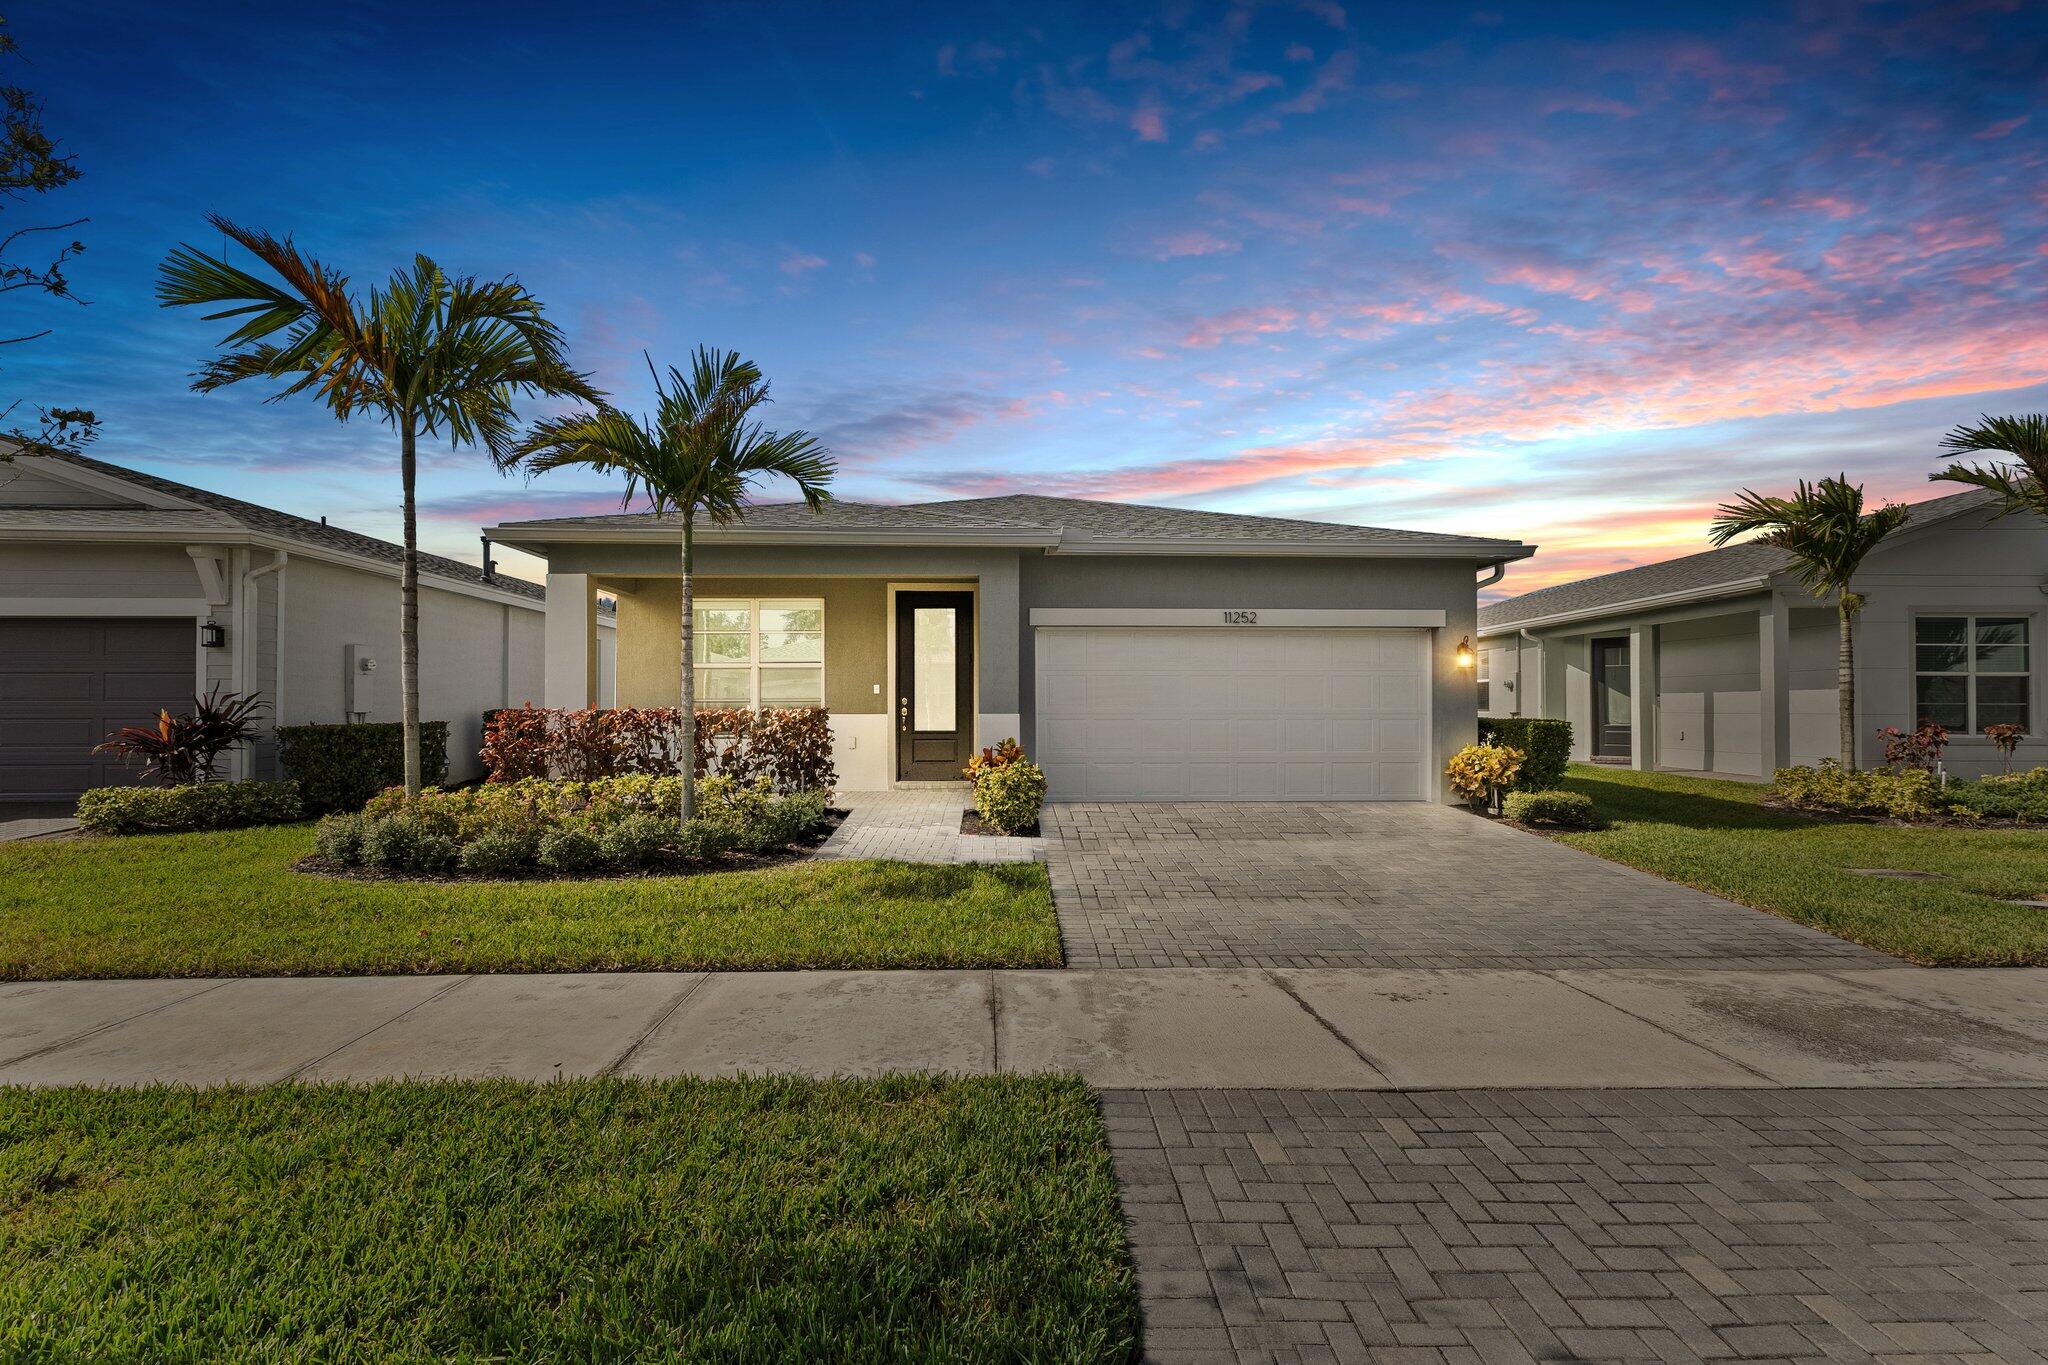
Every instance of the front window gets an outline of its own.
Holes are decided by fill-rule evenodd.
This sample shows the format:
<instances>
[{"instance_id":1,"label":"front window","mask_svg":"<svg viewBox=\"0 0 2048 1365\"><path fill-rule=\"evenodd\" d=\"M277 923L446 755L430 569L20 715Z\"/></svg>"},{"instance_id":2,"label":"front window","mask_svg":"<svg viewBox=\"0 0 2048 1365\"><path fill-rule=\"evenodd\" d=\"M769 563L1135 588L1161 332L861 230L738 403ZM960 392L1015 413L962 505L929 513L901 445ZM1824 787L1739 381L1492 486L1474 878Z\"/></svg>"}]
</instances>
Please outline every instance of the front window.
<instances>
[{"instance_id":1,"label":"front window","mask_svg":"<svg viewBox=\"0 0 2048 1365\"><path fill-rule=\"evenodd\" d=\"M2029 710L2030 658L2029 620L2020 616L1925 616L1915 622L1915 677L1917 720L1933 722L1958 733L1980 733L1989 725L2005 723L2031 728Z\"/></svg>"},{"instance_id":2,"label":"front window","mask_svg":"<svg viewBox=\"0 0 2048 1365\"><path fill-rule=\"evenodd\" d=\"M1475 668L1478 709L1482 714L1490 710L1490 651L1482 647L1477 654Z\"/></svg>"},{"instance_id":3,"label":"front window","mask_svg":"<svg viewBox=\"0 0 2048 1365\"><path fill-rule=\"evenodd\" d=\"M814 599L706 599L694 603L694 654L697 708L701 710L733 708L776 709L823 705L823 601Z\"/></svg>"}]
</instances>

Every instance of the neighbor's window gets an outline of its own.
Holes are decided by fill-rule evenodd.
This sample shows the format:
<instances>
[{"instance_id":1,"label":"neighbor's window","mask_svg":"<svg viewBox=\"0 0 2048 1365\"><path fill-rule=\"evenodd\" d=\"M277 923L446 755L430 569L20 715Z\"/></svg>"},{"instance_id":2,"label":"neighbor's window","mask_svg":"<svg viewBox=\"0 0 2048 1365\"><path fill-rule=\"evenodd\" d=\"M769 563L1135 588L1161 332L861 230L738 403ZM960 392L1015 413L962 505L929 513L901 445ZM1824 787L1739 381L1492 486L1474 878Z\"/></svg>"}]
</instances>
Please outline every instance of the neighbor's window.
<instances>
[{"instance_id":1,"label":"neighbor's window","mask_svg":"<svg viewBox=\"0 0 2048 1365\"><path fill-rule=\"evenodd\" d=\"M1476 656L1475 670L1477 689L1477 701L1478 709L1482 714L1490 710L1490 661L1491 651L1481 647Z\"/></svg>"},{"instance_id":2,"label":"neighbor's window","mask_svg":"<svg viewBox=\"0 0 2048 1365\"><path fill-rule=\"evenodd\" d=\"M697 709L749 708L772 709L822 705L823 626L824 604L817 599L700 599L695 604L694 652Z\"/></svg>"},{"instance_id":3,"label":"neighbor's window","mask_svg":"<svg viewBox=\"0 0 2048 1365\"><path fill-rule=\"evenodd\" d=\"M2030 656L2029 623L2025 617L1989 616L1926 616L1915 622L1915 676L1917 719L1931 721L1959 733L1980 733L1990 724L2009 723L2031 728L2029 712Z\"/></svg>"}]
</instances>

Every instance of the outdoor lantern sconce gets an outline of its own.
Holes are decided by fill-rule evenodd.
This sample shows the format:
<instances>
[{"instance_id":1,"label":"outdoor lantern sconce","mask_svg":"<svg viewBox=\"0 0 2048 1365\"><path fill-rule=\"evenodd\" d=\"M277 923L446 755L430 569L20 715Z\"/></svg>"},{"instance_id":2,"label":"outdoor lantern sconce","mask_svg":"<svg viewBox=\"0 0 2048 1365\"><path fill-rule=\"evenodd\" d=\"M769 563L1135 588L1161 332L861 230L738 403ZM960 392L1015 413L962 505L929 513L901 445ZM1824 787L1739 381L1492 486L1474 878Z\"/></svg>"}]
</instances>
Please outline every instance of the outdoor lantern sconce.
<instances>
[{"instance_id":1,"label":"outdoor lantern sconce","mask_svg":"<svg viewBox=\"0 0 2048 1365\"><path fill-rule=\"evenodd\" d=\"M200 626L200 643L203 648L211 649L225 647L225 627L209 620Z\"/></svg>"},{"instance_id":2,"label":"outdoor lantern sconce","mask_svg":"<svg viewBox=\"0 0 2048 1365\"><path fill-rule=\"evenodd\" d=\"M1462 669L1471 669L1475 663L1475 656L1469 636L1463 636L1458 644L1455 657L1456 665Z\"/></svg>"}]
</instances>

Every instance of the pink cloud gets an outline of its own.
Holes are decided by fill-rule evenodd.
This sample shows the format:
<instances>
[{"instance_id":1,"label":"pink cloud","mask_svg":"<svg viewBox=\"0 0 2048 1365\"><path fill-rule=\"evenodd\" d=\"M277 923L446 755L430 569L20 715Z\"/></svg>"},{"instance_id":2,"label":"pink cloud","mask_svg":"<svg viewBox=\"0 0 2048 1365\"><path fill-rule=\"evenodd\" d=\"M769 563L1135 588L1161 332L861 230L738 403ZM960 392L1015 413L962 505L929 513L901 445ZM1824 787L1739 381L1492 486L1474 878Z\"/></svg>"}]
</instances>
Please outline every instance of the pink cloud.
<instances>
[{"instance_id":1,"label":"pink cloud","mask_svg":"<svg viewBox=\"0 0 2048 1365\"><path fill-rule=\"evenodd\" d=\"M1236 253L1240 248L1240 244L1203 229L1190 229L1156 238L1152 243L1148 254L1155 260L1164 260Z\"/></svg>"},{"instance_id":2,"label":"pink cloud","mask_svg":"<svg viewBox=\"0 0 2048 1365\"><path fill-rule=\"evenodd\" d=\"M1146 105L1134 110L1130 116L1129 125L1141 142L1164 142L1168 138L1163 111L1155 106Z\"/></svg>"},{"instance_id":3,"label":"pink cloud","mask_svg":"<svg viewBox=\"0 0 2048 1365\"><path fill-rule=\"evenodd\" d=\"M1201 319L1187 329L1179 342L1182 347L1194 349L1212 348L1225 341L1242 342L1262 336L1291 331L1300 323L1302 315L1294 309L1282 307L1243 307Z\"/></svg>"},{"instance_id":4,"label":"pink cloud","mask_svg":"<svg viewBox=\"0 0 2048 1365\"><path fill-rule=\"evenodd\" d=\"M1973 135L1977 140L1998 140L2009 136L2029 121L2029 116L2022 115L1991 124Z\"/></svg>"}]
</instances>

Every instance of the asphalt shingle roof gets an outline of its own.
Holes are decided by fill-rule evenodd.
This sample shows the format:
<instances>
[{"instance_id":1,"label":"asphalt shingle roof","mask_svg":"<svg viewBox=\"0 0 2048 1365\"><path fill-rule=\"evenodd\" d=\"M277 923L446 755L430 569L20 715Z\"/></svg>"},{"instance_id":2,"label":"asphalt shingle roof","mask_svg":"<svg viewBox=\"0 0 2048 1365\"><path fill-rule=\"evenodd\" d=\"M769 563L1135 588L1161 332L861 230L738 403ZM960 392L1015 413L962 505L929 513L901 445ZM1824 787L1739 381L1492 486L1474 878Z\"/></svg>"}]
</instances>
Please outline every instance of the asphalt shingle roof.
<instances>
[{"instance_id":1,"label":"asphalt shingle roof","mask_svg":"<svg viewBox=\"0 0 2048 1365\"><path fill-rule=\"evenodd\" d=\"M750 530L1003 530L1072 531L1087 535L1129 540L1323 542L1339 545L1377 544L1425 546L1441 543L1521 549L1519 542L1493 538L1445 536L1418 531L1027 494L891 505L833 501L818 513L797 502L750 506L737 525ZM505 526L525 531L575 527L650 527L676 524L675 518L659 518L645 512L518 521Z\"/></svg>"},{"instance_id":2,"label":"asphalt shingle roof","mask_svg":"<svg viewBox=\"0 0 2048 1365\"><path fill-rule=\"evenodd\" d=\"M103 474L169 496L191 502L227 520L204 519L206 525L232 525L395 565L402 563L403 546L129 468L73 454L17 457L60 461ZM12 513L33 514L34 525L71 524L89 527L163 524L167 514L161 509L89 508L13 508ZM478 567L423 551L419 555L420 571L427 575L495 589L541 602L546 593L539 585L500 573L486 580Z\"/></svg>"},{"instance_id":3,"label":"asphalt shingle roof","mask_svg":"<svg viewBox=\"0 0 2048 1365\"><path fill-rule=\"evenodd\" d=\"M1537 619L1586 615L1646 599L1707 592L1726 585L1770 576L1785 569L1788 556L1781 549L1751 541L1545 588L1482 607L1478 619L1483 632ZM1922 526L1957 514L1990 507L1998 501L1997 494L1975 489L1911 505L1908 526Z\"/></svg>"}]
</instances>

